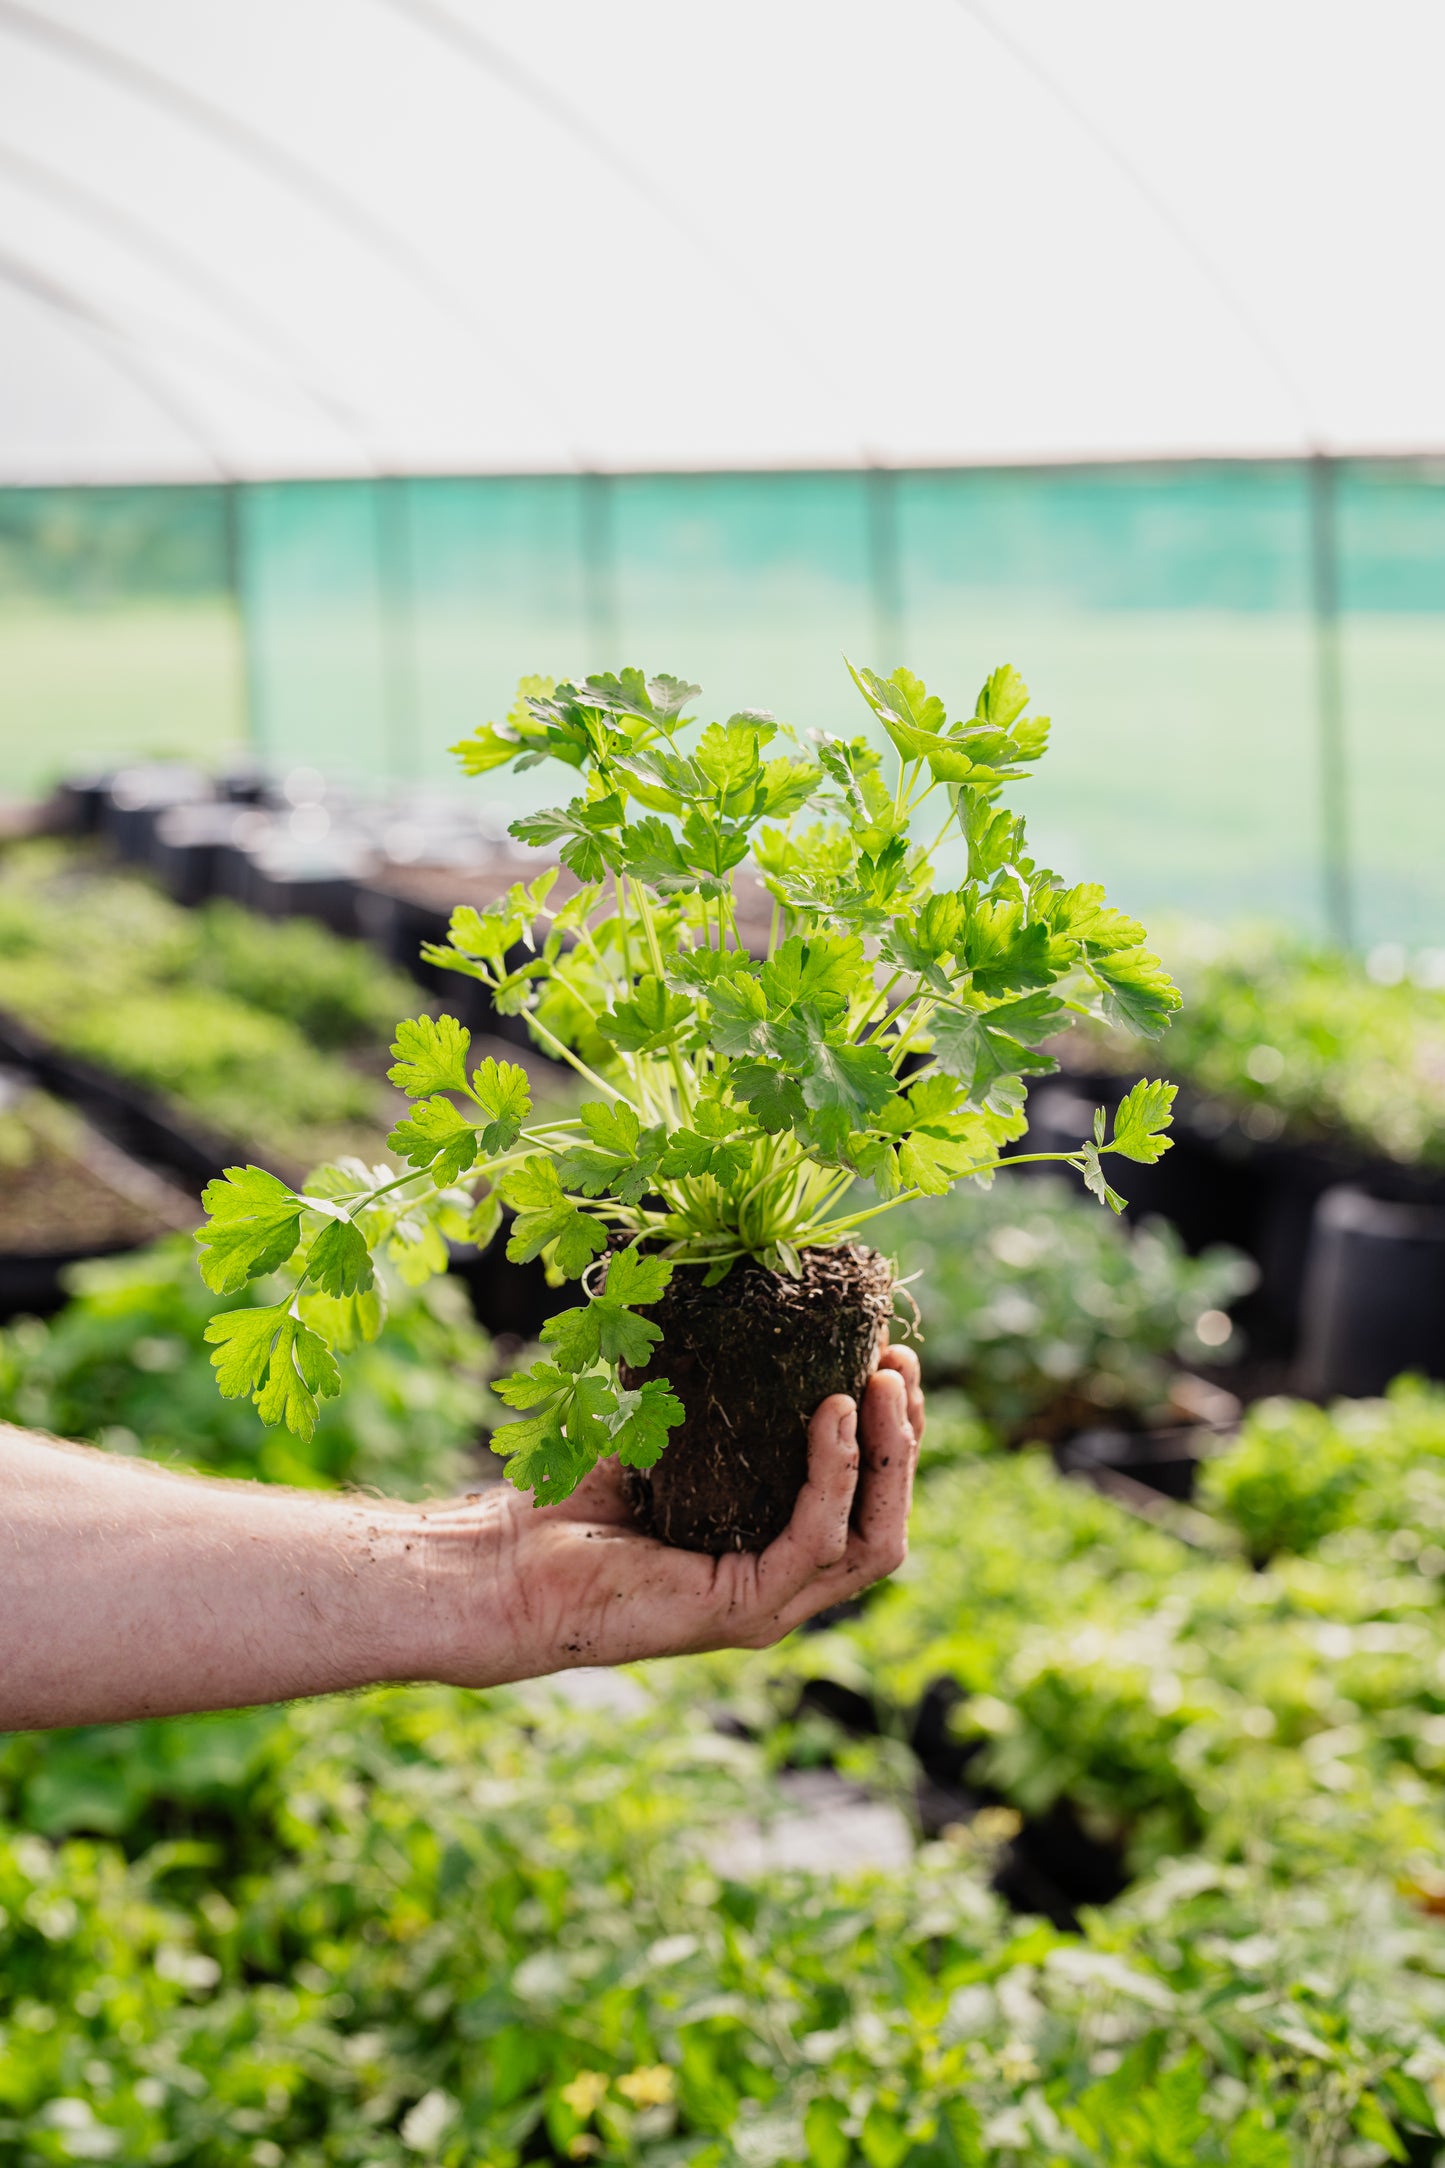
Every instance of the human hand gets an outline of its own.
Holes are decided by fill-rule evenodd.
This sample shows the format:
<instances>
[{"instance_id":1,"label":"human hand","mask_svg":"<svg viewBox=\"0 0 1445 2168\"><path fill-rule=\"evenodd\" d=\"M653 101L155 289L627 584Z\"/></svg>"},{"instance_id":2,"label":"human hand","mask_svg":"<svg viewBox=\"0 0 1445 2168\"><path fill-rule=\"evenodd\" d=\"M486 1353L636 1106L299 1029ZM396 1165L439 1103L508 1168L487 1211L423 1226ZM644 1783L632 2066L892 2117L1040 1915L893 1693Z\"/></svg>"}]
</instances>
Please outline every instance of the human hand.
<instances>
[{"instance_id":1,"label":"human hand","mask_svg":"<svg viewBox=\"0 0 1445 2168\"><path fill-rule=\"evenodd\" d=\"M886 1348L864 1392L861 1418L848 1396L832 1396L815 1411L809 1430L809 1474L788 1527L763 1553L712 1556L679 1550L641 1533L632 1522L616 1462L601 1464L563 1504L539 1509L513 1491L427 1515L448 1580L454 1583L466 1540L484 1532L484 1572L462 1585L448 1644L430 1670L449 1683L480 1687L583 1665L603 1665L735 1646L766 1648L811 1616L896 1570L906 1553L906 1528L924 1412L917 1355L909 1348Z\"/></svg>"}]
</instances>

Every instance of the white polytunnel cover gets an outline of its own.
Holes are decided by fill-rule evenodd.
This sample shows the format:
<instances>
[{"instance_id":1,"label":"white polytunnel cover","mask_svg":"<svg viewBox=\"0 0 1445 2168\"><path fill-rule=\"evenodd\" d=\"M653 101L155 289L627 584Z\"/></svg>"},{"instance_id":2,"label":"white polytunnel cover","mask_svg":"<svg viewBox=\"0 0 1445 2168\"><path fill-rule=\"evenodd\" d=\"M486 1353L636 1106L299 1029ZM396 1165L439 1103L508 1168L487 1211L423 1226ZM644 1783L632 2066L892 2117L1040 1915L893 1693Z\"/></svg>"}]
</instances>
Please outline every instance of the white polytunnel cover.
<instances>
[{"instance_id":1,"label":"white polytunnel cover","mask_svg":"<svg viewBox=\"0 0 1445 2168\"><path fill-rule=\"evenodd\" d=\"M991 0L691 0L64 0L0 0L0 482L121 481L403 472L889 465L1190 453L1380 452L1445 448L1439 250L1445 14L1432 0L1177 0Z\"/></svg>"}]
</instances>

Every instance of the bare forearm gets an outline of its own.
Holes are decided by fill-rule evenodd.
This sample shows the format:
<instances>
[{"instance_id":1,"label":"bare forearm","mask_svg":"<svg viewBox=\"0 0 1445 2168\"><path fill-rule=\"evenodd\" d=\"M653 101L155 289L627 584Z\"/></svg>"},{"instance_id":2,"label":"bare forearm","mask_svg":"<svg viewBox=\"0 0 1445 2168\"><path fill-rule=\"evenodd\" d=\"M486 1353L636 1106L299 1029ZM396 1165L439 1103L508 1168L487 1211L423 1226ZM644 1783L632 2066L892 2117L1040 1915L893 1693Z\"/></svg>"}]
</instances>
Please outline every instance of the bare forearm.
<instances>
[{"instance_id":1,"label":"bare forearm","mask_svg":"<svg viewBox=\"0 0 1445 2168\"><path fill-rule=\"evenodd\" d=\"M914 1355L888 1349L862 1403L831 1395L809 1425L809 1472L789 1526L764 1553L709 1557L673 1549L635 1529L618 1465L602 1462L566 1502L539 1510L505 1485L479 1498L424 1509L255 1484L210 1482L0 1427L0 1732L242 1706L410 1679L481 1688L568 1668L770 1641L894 1569L901 1559L923 1407Z\"/></svg>"},{"instance_id":2,"label":"bare forearm","mask_svg":"<svg viewBox=\"0 0 1445 2168\"><path fill-rule=\"evenodd\" d=\"M0 1428L0 1731L238 1706L343 1690L387 1679L430 1675L448 1623L437 1615L446 1594L430 1571L425 1515L408 1509L257 1484L212 1483Z\"/></svg>"}]
</instances>

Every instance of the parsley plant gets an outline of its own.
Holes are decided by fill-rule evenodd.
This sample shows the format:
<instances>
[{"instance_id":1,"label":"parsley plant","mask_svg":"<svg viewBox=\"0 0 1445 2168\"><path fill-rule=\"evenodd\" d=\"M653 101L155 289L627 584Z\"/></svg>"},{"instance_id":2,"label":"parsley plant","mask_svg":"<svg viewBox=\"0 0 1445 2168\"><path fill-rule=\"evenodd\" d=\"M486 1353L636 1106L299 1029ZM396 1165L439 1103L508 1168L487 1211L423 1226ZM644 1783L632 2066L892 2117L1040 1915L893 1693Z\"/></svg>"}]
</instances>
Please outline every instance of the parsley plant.
<instances>
[{"instance_id":1,"label":"parsley plant","mask_svg":"<svg viewBox=\"0 0 1445 2168\"><path fill-rule=\"evenodd\" d=\"M763 713L744 711L700 730L683 718L699 687L630 670L573 684L528 680L503 730L488 724L456 749L469 774L556 759L581 782L566 804L517 819L512 834L558 857L580 886L554 904L555 867L484 911L462 906L428 960L481 981L499 1012L524 1015L535 1040L592 1088L575 1119L535 1122L524 1069L493 1058L470 1064L468 1032L445 1014L399 1024L390 1076L413 1103L389 1140L406 1171L347 1160L320 1168L299 1193L258 1168L233 1169L207 1189L201 1271L218 1294L284 1269L293 1290L273 1307L227 1310L208 1327L222 1393L252 1396L264 1420L309 1435L320 1397L338 1390L337 1355L382 1329L384 1266L415 1282L446 1268L448 1238L488 1243L511 1208L510 1259L543 1258L555 1279L581 1279L588 1300L545 1325L546 1358L497 1388L521 1417L498 1436L512 1482L546 1502L566 1496L602 1455L650 1467L683 1413L664 1378L625 1390L617 1366L644 1370L661 1329L644 1315L681 1264L719 1282L742 1257L797 1275L803 1251L847 1241L892 1206L996 1173L1002 1148L1023 1134L1025 1078L1056 1067L1042 1045L1079 1014L1157 1034L1180 999L1137 923L1108 906L1098 885L1069 886L1027 855L1023 822L1001 798L1046 749L1047 719L1028 716L1025 684L1006 666L988 677L971 716L957 722L910 672L851 674L898 755L890 774L869 739L819 735L805 746ZM1152 1163L1166 1148L1173 1086L1143 1081L1078 1152L1026 1155L1064 1161L1117 1212L1104 1155ZM752 954L739 933L736 881L755 877L772 901L765 955ZM964 879L937 890L933 852L955 833L967 851ZM917 841L932 800L937 832ZM604 1285L592 1269L611 1246Z\"/></svg>"}]
</instances>

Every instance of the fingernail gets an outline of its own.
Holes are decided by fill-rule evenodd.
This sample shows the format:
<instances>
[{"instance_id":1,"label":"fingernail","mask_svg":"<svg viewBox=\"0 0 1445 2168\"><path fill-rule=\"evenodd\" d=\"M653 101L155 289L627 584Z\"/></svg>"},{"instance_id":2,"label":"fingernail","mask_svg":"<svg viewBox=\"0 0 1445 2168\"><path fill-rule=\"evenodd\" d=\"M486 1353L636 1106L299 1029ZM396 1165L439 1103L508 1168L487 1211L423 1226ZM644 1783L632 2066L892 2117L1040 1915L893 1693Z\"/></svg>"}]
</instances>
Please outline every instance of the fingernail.
<instances>
[{"instance_id":1,"label":"fingernail","mask_svg":"<svg viewBox=\"0 0 1445 2168\"><path fill-rule=\"evenodd\" d=\"M846 1408L840 1415L838 1420L839 1436L847 1442L856 1435L857 1417L856 1404L850 1400Z\"/></svg>"}]
</instances>

